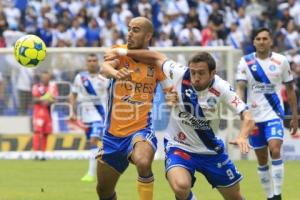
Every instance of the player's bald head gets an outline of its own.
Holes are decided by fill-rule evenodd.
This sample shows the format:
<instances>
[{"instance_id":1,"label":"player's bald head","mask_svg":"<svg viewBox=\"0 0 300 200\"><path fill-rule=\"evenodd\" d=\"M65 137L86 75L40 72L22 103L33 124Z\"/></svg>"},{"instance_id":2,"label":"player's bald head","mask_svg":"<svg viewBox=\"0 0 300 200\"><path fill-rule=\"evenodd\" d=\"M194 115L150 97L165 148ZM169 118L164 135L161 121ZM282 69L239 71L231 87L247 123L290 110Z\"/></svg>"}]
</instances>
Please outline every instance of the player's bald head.
<instances>
[{"instance_id":1,"label":"player's bald head","mask_svg":"<svg viewBox=\"0 0 300 200\"><path fill-rule=\"evenodd\" d=\"M143 29L145 33L153 33L154 30L152 22L147 18L145 17L135 17L137 18L133 18L131 21L131 22L135 22L139 24L140 24Z\"/></svg>"}]
</instances>

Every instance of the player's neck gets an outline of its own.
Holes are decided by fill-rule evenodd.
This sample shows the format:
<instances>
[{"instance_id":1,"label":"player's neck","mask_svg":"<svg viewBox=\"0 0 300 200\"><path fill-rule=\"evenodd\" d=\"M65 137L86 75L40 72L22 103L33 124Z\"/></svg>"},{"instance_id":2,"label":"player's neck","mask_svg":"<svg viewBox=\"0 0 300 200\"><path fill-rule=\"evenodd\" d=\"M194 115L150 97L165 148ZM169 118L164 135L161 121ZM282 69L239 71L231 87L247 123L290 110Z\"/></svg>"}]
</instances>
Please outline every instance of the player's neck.
<instances>
[{"instance_id":1,"label":"player's neck","mask_svg":"<svg viewBox=\"0 0 300 200\"><path fill-rule=\"evenodd\" d=\"M92 76L93 77L98 75L98 73L96 72L89 72L90 76Z\"/></svg>"},{"instance_id":2,"label":"player's neck","mask_svg":"<svg viewBox=\"0 0 300 200\"><path fill-rule=\"evenodd\" d=\"M263 60L266 59L271 56L271 52L256 52L256 57Z\"/></svg>"}]
</instances>

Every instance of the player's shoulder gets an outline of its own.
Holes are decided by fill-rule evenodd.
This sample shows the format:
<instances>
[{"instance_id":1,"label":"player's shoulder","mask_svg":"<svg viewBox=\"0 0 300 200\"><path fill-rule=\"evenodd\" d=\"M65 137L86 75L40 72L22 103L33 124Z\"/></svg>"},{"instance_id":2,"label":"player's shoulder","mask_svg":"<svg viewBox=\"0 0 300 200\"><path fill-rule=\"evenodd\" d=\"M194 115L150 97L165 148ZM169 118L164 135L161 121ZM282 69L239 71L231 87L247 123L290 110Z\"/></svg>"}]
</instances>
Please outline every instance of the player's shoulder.
<instances>
[{"instance_id":1,"label":"player's shoulder","mask_svg":"<svg viewBox=\"0 0 300 200\"><path fill-rule=\"evenodd\" d=\"M282 64L282 63L287 61L287 57L285 55L274 52L272 52L271 59L273 62L277 62L278 64Z\"/></svg>"},{"instance_id":2,"label":"player's shoulder","mask_svg":"<svg viewBox=\"0 0 300 200\"><path fill-rule=\"evenodd\" d=\"M220 76L216 75L215 74L214 81L214 82L211 88L214 88L217 92L221 94L226 92L230 90L231 90L231 86L230 86L229 82L221 78Z\"/></svg>"}]
</instances>

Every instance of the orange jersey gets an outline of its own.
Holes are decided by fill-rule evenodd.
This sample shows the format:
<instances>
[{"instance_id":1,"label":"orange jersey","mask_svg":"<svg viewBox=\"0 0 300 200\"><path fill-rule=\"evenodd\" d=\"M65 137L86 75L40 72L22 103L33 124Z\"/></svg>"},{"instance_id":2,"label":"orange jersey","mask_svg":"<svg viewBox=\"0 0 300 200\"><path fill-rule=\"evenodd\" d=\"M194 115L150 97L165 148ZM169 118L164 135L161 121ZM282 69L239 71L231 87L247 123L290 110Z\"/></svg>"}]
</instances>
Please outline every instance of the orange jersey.
<instances>
[{"instance_id":1,"label":"orange jersey","mask_svg":"<svg viewBox=\"0 0 300 200\"><path fill-rule=\"evenodd\" d=\"M108 132L115 136L121 137L125 137L137 131L145 128L151 125L152 121L151 117L152 103L158 81L164 81L166 78L160 68L152 66L139 62L134 61L131 57L123 56L119 58L120 64L117 69L126 68L131 71L131 80L113 80L110 92L109 104L107 121L108 126L107 128Z\"/></svg>"}]
</instances>

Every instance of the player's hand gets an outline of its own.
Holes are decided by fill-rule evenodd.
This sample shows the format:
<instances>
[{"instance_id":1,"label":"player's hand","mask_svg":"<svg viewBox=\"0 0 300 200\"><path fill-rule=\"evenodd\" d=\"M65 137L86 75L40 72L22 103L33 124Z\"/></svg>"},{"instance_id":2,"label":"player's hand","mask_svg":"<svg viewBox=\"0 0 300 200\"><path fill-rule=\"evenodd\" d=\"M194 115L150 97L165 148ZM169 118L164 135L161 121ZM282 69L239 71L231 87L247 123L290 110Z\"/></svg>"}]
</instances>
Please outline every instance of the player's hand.
<instances>
[{"instance_id":1,"label":"player's hand","mask_svg":"<svg viewBox=\"0 0 300 200\"><path fill-rule=\"evenodd\" d=\"M119 70L118 70L116 74L114 75L115 79L120 80L131 80L131 73L133 73L133 71L131 70L125 69L127 68L123 68Z\"/></svg>"},{"instance_id":2,"label":"player's hand","mask_svg":"<svg viewBox=\"0 0 300 200\"><path fill-rule=\"evenodd\" d=\"M50 92L46 92L43 96L40 97L40 100L48 103L54 102L55 100L53 96Z\"/></svg>"},{"instance_id":3,"label":"player's hand","mask_svg":"<svg viewBox=\"0 0 300 200\"><path fill-rule=\"evenodd\" d=\"M298 118L296 117L292 117L291 121L290 122L290 128L289 128L291 135L295 135L297 133L298 125Z\"/></svg>"},{"instance_id":4,"label":"player's hand","mask_svg":"<svg viewBox=\"0 0 300 200\"><path fill-rule=\"evenodd\" d=\"M249 152L250 150L250 146L248 142L248 138L244 138L244 137L239 136L234 140L229 142L229 144L235 145L239 146L240 152L243 154L245 154Z\"/></svg>"},{"instance_id":5,"label":"player's hand","mask_svg":"<svg viewBox=\"0 0 300 200\"><path fill-rule=\"evenodd\" d=\"M119 57L119 53L117 52L119 52L117 48L113 49L111 49L105 50L104 55L104 61L108 61L117 59Z\"/></svg>"},{"instance_id":6,"label":"player's hand","mask_svg":"<svg viewBox=\"0 0 300 200\"><path fill-rule=\"evenodd\" d=\"M175 88L175 86L173 86L170 90L166 92L165 97L167 105L171 107L175 107L177 105L178 101L178 94Z\"/></svg>"},{"instance_id":7,"label":"player's hand","mask_svg":"<svg viewBox=\"0 0 300 200\"><path fill-rule=\"evenodd\" d=\"M74 111L70 114L70 119L68 120L75 121L77 120L77 116Z\"/></svg>"}]
</instances>

